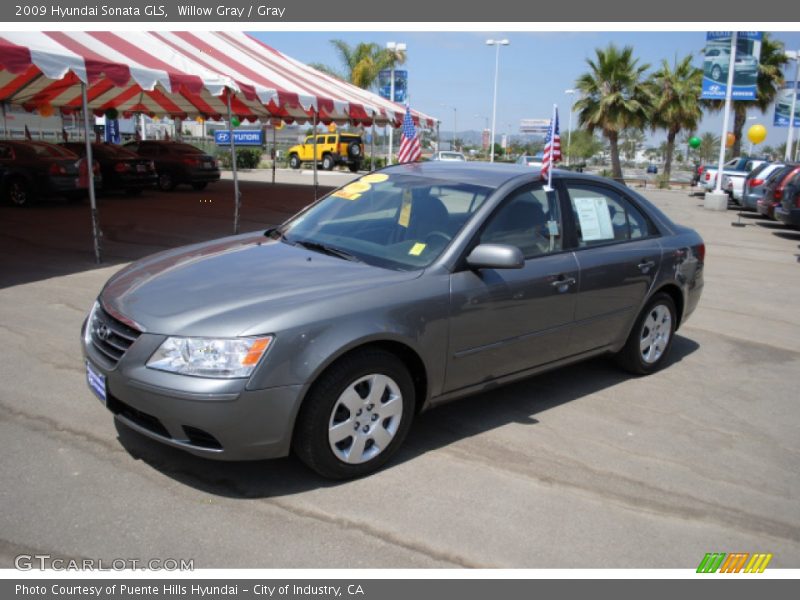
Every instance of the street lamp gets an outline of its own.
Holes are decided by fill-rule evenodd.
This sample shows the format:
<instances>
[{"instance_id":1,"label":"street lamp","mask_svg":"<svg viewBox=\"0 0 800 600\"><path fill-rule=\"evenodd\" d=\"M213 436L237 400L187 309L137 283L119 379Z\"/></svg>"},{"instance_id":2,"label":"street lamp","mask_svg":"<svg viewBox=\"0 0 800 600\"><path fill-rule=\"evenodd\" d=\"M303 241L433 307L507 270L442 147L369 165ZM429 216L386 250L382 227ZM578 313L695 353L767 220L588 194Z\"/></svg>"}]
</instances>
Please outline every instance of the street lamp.
<instances>
[{"instance_id":1,"label":"street lamp","mask_svg":"<svg viewBox=\"0 0 800 600\"><path fill-rule=\"evenodd\" d=\"M570 105L569 118L568 133L567 148L566 165L570 166L571 141L572 125L572 120L574 101L570 100ZM563 92L567 95L573 96L579 91L575 89L568 89Z\"/></svg>"},{"instance_id":2,"label":"street lamp","mask_svg":"<svg viewBox=\"0 0 800 600\"><path fill-rule=\"evenodd\" d=\"M386 43L386 48L391 51L394 55L396 57L407 50L407 45L404 43L390 41ZM392 60L390 80L390 101L395 103L395 66ZM392 165L393 143L393 137L394 125L390 123L389 132L389 150L387 160L388 165Z\"/></svg>"},{"instance_id":3,"label":"street lamp","mask_svg":"<svg viewBox=\"0 0 800 600\"><path fill-rule=\"evenodd\" d=\"M457 128L457 107L453 106L442 103L441 105L442 107L452 109L454 112L453 139L452 142L452 150L456 150Z\"/></svg>"},{"instance_id":4,"label":"street lamp","mask_svg":"<svg viewBox=\"0 0 800 600\"><path fill-rule=\"evenodd\" d=\"M495 138L496 116L497 95L498 83L499 61L499 50L501 46L506 46L510 43L508 39L496 40L490 39L485 41L487 46L496 46L496 57L495 68L494 89L493 102L492 121L490 147L490 162L494 162L494 150Z\"/></svg>"},{"instance_id":5,"label":"street lamp","mask_svg":"<svg viewBox=\"0 0 800 600\"><path fill-rule=\"evenodd\" d=\"M795 62L794 90L792 96L791 108L789 118L789 124L787 140L784 158L786 162L791 160L791 150L794 134L794 128L795 114L798 90L798 78L800 75L800 52L799 50L785 52L787 59L796 61Z\"/></svg>"}]
</instances>

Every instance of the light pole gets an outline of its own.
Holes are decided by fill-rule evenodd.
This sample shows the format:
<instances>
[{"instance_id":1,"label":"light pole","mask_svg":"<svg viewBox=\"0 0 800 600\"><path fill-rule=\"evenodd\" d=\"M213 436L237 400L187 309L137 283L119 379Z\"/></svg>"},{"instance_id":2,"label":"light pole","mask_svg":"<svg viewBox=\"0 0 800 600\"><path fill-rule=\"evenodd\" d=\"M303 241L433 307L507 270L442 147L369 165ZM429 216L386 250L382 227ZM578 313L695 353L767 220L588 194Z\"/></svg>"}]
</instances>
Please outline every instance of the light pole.
<instances>
[{"instance_id":1,"label":"light pole","mask_svg":"<svg viewBox=\"0 0 800 600\"><path fill-rule=\"evenodd\" d=\"M568 166L570 166L571 141L573 109L574 103L571 98L570 103L569 119L567 147L566 164ZM577 89L568 89L563 92L569 96L573 96L577 93Z\"/></svg>"},{"instance_id":2,"label":"light pole","mask_svg":"<svg viewBox=\"0 0 800 600\"><path fill-rule=\"evenodd\" d=\"M800 75L800 51L796 50L794 51L788 51L785 53L787 58L795 61L795 65L794 88L792 96L791 108L789 118L789 124L787 140L784 158L787 162L791 160L791 150L794 134L794 126L795 114L798 90L798 78Z\"/></svg>"},{"instance_id":3,"label":"light pole","mask_svg":"<svg viewBox=\"0 0 800 600\"><path fill-rule=\"evenodd\" d=\"M752 157L753 151L753 143L751 140L749 143L748 152L748 156ZM758 116L748 116L746 120L749 121L756 120Z\"/></svg>"},{"instance_id":4,"label":"light pole","mask_svg":"<svg viewBox=\"0 0 800 600\"><path fill-rule=\"evenodd\" d=\"M406 51L407 47L406 43L391 42L387 42L386 47L389 50L397 57L401 53ZM395 101L395 66L394 61L392 61L390 79L390 101L394 103ZM392 165L393 143L393 137L394 125L392 122L389 126L389 148L387 160L388 165Z\"/></svg>"},{"instance_id":5,"label":"light pole","mask_svg":"<svg viewBox=\"0 0 800 600\"><path fill-rule=\"evenodd\" d=\"M494 162L494 149L495 139L496 117L497 94L498 84L499 62L499 50L501 46L506 46L510 43L508 39L496 40L490 39L486 41L486 45L496 47L495 75L494 82L493 107L490 146L490 162Z\"/></svg>"},{"instance_id":6,"label":"light pole","mask_svg":"<svg viewBox=\"0 0 800 600\"><path fill-rule=\"evenodd\" d=\"M457 107L441 103L441 106L445 108L452 109L454 112L453 139L452 137L452 150L457 150L456 146L457 132Z\"/></svg>"}]
</instances>

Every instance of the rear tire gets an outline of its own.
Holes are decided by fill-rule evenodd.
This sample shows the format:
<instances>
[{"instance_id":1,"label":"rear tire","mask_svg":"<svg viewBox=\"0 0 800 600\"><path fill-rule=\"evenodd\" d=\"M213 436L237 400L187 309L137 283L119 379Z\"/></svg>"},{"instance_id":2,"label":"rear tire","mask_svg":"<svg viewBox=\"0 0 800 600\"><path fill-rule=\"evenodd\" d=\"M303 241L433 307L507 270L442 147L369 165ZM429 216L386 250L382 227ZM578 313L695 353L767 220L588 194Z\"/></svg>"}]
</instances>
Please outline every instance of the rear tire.
<instances>
[{"instance_id":1,"label":"rear tire","mask_svg":"<svg viewBox=\"0 0 800 600\"><path fill-rule=\"evenodd\" d=\"M355 173L359 171L361 167L361 163L351 163L347 166L351 172Z\"/></svg>"},{"instance_id":2,"label":"rear tire","mask_svg":"<svg viewBox=\"0 0 800 600\"><path fill-rule=\"evenodd\" d=\"M325 371L312 386L300 410L292 442L294 452L307 466L322 476L331 479L344 479L358 477L374 472L387 462L400 446L408 433L414 413L415 393L413 382L407 368L395 355L379 349L363 349L341 358Z\"/></svg>"},{"instance_id":3,"label":"rear tire","mask_svg":"<svg viewBox=\"0 0 800 600\"><path fill-rule=\"evenodd\" d=\"M33 195L30 184L24 179L18 177L8 181L4 194L5 200L10 204L21 207L30 205L33 199Z\"/></svg>"},{"instance_id":4,"label":"rear tire","mask_svg":"<svg viewBox=\"0 0 800 600\"><path fill-rule=\"evenodd\" d=\"M665 293L657 293L648 303L639 315L626 343L622 350L617 354L616 359L619 365L626 370L637 375L644 375L652 373L663 367L672 344L677 320L675 304L670 296Z\"/></svg>"},{"instance_id":5,"label":"rear tire","mask_svg":"<svg viewBox=\"0 0 800 600\"><path fill-rule=\"evenodd\" d=\"M172 191L175 187L175 182L173 177L171 173L167 172L163 172L158 175L158 188L162 191Z\"/></svg>"}]
</instances>

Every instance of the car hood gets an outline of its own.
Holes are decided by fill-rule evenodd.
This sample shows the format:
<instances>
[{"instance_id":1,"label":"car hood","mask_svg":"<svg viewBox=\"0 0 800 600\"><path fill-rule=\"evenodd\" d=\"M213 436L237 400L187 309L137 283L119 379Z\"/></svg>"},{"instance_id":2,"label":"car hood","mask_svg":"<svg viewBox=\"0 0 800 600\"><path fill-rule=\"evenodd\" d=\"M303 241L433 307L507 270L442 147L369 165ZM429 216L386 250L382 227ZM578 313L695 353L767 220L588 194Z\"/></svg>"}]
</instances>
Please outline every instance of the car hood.
<instances>
[{"instance_id":1,"label":"car hood","mask_svg":"<svg viewBox=\"0 0 800 600\"><path fill-rule=\"evenodd\" d=\"M171 335L230 336L272 332L258 330L259 326L300 305L324 304L339 296L357 294L380 287L395 285L419 277L421 272L393 271L322 254L266 238L260 233L231 237L168 251L135 262L119 272L108 281L100 296L102 306L112 314L146 332Z\"/></svg>"}]
</instances>

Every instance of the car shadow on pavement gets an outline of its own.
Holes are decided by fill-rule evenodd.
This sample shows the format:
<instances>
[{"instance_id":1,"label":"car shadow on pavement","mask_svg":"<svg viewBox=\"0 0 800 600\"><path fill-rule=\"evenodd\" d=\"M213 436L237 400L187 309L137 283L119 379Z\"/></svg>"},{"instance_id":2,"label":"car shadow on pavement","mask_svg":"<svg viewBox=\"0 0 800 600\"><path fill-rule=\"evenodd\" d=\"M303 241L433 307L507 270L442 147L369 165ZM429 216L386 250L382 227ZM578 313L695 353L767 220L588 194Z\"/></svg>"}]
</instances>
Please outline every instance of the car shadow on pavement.
<instances>
[{"instance_id":1,"label":"car shadow on pavement","mask_svg":"<svg viewBox=\"0 0 800 600\"><path fill-rule=\"evenodd\" d=\"M529 378L513 384L503 386L438 407L417 416L408 437L399 452L388 464L387 469L462 440L511 423L538 425L537 414L616 385L633 377L606 358L598 358ZM197 457L147 438L116 421L118 440L130 455L178 482L210 494L234 498L273 498L301 493L309 490L348 484L324 479L312 472L293 456L273 460L225 462ZM676 334L665 369L670 368L699 349L697 342Z\"/></svg>"}]
</instances>

